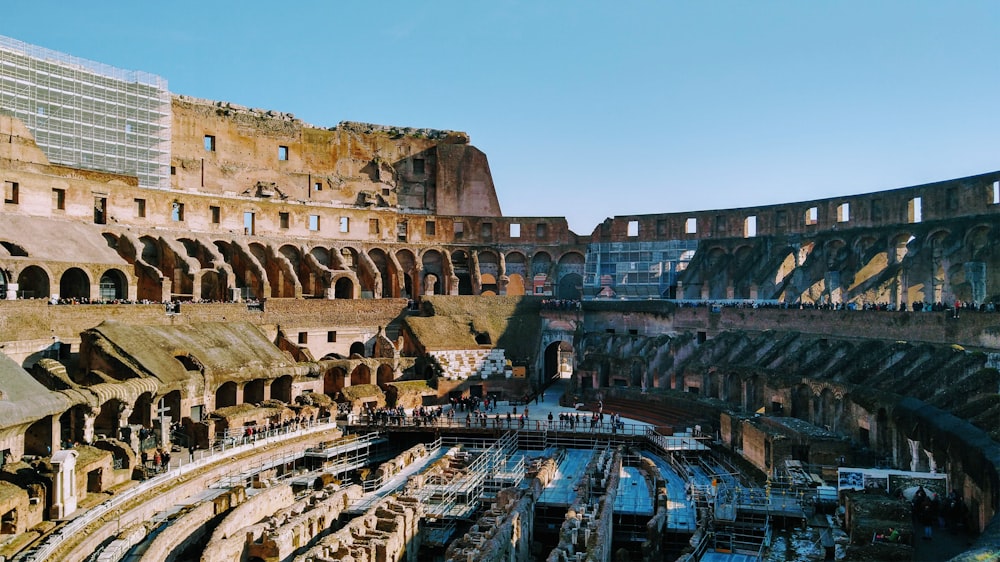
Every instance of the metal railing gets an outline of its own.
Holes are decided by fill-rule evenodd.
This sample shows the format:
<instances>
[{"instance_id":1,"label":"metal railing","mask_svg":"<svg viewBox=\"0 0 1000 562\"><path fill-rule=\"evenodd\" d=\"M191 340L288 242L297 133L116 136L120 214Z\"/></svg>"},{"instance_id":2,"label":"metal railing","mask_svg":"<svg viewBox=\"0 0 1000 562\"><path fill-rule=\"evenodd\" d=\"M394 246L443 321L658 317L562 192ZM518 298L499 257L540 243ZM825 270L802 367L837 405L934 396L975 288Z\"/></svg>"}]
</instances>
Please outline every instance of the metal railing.
<instances>
[{"instance_id":1,"label":"metal railing","mask_svg":"<svg viewBox=\"0 0 1000 562\"><path fill-rule=\"evenodd\" d=\"M41 545L19 555L14 560L27 562L52 560L54 552L60 547L65 540L76 535L84 528L138 497L148 493L161 485L176 481L179 477L229 457L264 446L280 442L287 437L298 436L329 430L337 426L331 418L324 418L299 427L294 431L270 436L254 442L232 447L218 451L199 450L199 457L184 464L184 455L178 455L172 459L177 461L176 466L117 494L104 502L86 511L58 528L43 541ZM121 514L119 512L119 527L127 527L135 522L130 520L126 522L120 520Z\"/></svg>"}]
</instances>

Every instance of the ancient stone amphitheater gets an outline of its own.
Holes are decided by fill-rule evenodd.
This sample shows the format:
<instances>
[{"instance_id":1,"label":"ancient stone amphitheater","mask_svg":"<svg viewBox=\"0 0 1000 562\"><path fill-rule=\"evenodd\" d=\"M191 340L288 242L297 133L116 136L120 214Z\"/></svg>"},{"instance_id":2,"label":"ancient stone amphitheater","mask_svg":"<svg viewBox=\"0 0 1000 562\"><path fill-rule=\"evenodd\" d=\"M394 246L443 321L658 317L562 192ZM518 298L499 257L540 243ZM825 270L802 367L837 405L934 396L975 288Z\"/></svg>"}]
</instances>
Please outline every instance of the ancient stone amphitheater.
<instances>
[{"instance_id":1,"label":"ancient stone amphitheater","mask_svg":"<svg viewBox=\"0 0 1000 562\"><path fill-rule=\"evenodd\" d=\"M2 37L0 44L0 375L0 560L654 560L733 555L764 556L784 528L804 519L812 531L837 522L839 556L849 559L928 559L925 546L876 544L872 534L895 522L913 526L909 512L876 511L878 501L908 509L900 482L922 482L965 507L946 522L961 537L948 558L986 560L1000 549L1000 374L1000 171L867 194L750 208L612 217L580 236L561 218L503 216L486 159L465 133L345 122L323 129L291 115L171 94L158 76L121 71ZM824 520L817 483L839 488L839 508ZM843 479L861 473L874 476L855 493ZM629 500L628 486L646 489L646 499Z\"/></svg>"}]
</instances>

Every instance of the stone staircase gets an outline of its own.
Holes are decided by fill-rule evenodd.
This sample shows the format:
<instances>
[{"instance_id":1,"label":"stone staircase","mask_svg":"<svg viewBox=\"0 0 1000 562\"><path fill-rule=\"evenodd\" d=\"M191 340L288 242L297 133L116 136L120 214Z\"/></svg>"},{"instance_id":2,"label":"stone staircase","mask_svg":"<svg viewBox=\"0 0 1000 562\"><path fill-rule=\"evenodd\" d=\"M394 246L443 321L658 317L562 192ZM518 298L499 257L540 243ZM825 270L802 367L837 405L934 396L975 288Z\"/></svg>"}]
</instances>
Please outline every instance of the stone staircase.
<instances>
[{"instance_id":1,"label":"stone staircase","mask_svg":"<svg viewBox=\"0 0 1000 562\"><path fill-rule=\"evenodd\" d=\"M486 349L444 350L428 352L441 367L445 380L465 380L471 378L486 378L498 376L512 377L512 372L507 365L504 348Z\"/></svg>"}]
</instances>

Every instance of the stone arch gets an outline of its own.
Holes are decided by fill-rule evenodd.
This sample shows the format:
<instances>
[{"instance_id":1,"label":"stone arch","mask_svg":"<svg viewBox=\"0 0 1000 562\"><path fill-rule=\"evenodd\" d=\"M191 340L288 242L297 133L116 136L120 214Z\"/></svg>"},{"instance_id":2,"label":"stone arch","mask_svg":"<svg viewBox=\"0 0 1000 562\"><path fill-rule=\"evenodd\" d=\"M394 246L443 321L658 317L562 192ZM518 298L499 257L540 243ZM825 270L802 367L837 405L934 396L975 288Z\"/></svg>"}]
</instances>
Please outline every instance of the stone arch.
<instances>
[{"instance_id":1,"label":"stone arch","mask_svg":"<svg viewBox=\"0 0 1000 562\"><path fill-rule=\"evenodd\" d=\"M474 295L472 280L470 255L464 250L459 249L451 252L452 272L458 279L458 295Z\"/></svg>"},{"instance_id":2,"label":"stone arch","mask_svg":"<svg viewBox=\"0 0 1000 562\"><path fill-rule=\"evenodd\" d=\"M913 234L908 231L903 231L897 233L890 238L889 245L891 250L889 254L889 260L891 264L900 264L907 256L909 252L909 244L914 238Z\"/></svg>"},{"instance_id":3,"label":"stone arch","mask_svg":"<svg viewBox=\"0 0 1000 562\"><path fill-rule=\"evenodd\" d=\"M481 291L481 295L500 295L499 281L500 275L500 263L498 254L491 250L481 250L478 255L479 268Z\"/></svg>"},{"instance_id":4,"label":"stone arch","mask_svg":"<svg viewBox=\"0 0 1000 562\"><path fill-rule=\"evenodd\" d=\"M271 384L271 391L270 395L272 399L278 400L290 404L293 398L292 393L292 384L293 380L291 375L283 375L275 379Z\"/></svg>"},{"instance_id":5,"label":"stone arch","mask_svg":"<svg viewBox=\"0 0 1000 562\"><path fill-rule=\"evenodd\" d=\"M331 269L335 269L335 265L332 260L331 252L327 248L320 246L316 246L311 248L309 252L319 264Z\"/></svg>"},{"instance_id":6,"label":"stone arch","mask_svg":"<svg viewBox=\"0 0 1000 562\"><path fill-rule=\"evenodd\" d=\"M350 246L345 246L340 249L340 253L345 264L349 269L355 273L362 298L368 298L368 295L375 296L375 279L371 272L361 265L361 257L358 250Z\"/></svg>"},{"instance_id":7,"label":"stone arch","mask_svg":"<svg viewBox=\"0 0 1000 562\"><path fill-rule=\"evenodd\" d=\"M566 378L572 375L574 364L574 349L571 342L563 340L556 340L546 346L543 355L543 369L542 376L543 384L555 378Z\"/></svg>"},{"instance_id":8,"label":"stone arch","mask_svg":"<svg viewBox=\"0 0 1000 562\"><path fill-rule=\"evenodd\" d=\"M98 414L95 419L94 424L95 434L99 434L104 435L109 438L118 438L120 427L120 414L127 405L117 398L110 398L101 405Z\"/></svg>"},{"instance_id":9,"label":"stone arch","mask_svg":"<svg viewBox=\"0 0 1000 562\"><path fill-rule=\"evenodd\" d=\"M60 438L65 444L70 445L75 442L83 443L87 442L86 429L86 419L90 412L90 406L83 404L77 404L64 412L59 418L61 434ZM150 428L152 423L143 425Z\"/></svg>"},{"instance_id":10,"label":"stone arch","mask_svg":"<svg viewBox=\"0 0 1000 562\"><path fill-rule=\"evenodd\" d=\"M265 391L267 384L265 379L254 379L244 384L243 397L243 403L248 404L257 404L263 402L266 397Z\"/></svg>"},{"instance_id":11,"label":"stone arch","mask_svg":"<svg viewBox=\"0 0 1000 562\"><path fill-rule=\"evenodd\" d=\"M371 377L371 372L368 366L361 362L351 373L350 377L351 385L352 386L368 384L372 384Z\"/></svg>"},{"instance_id":12,"label":"stone arch","mask_svg":"<svg viewBox=\"0 0 1000 562\"><path fill-rule=\"evenodd\" d=\"M391 366L386 364L381 364L377 369L376 373L377 377L377 384L382 385L393 381L395 379L393 370Z\"/></svg>"},{"instance_id":13,"label":"stone arch","mask_svg":"<svg viewBox=\"0 0 1000 562\"><path fill-rule=\"evenodd\" d=\"M240 297L244 299L255 299L267 296L265 289L267 281L266 275L262 272L254 261L252 254L248 255L235 243L220 240L214 242L217 249L222 256L226 263L230 265L234 275L233 287L239 290Z\"/></svg>"},{"instance_id":14,"label":"stone arch","mask_svg":"<svg viewBox=\"0 0 1000 562\"><path fill-rule=\"evenodd\" d=\"M324 394L334 397L343 389L345 385L346 371L340 367L334 367L326 372L324 375Z\"/></svg>"},{"instance_id":15,"label":"stone arch","mask_svg":"<svg viewBox=\"0 0 1000 562\"><path fill-rule=\"evenodd\" d=\"M424 286L424 290L423 294L436 295L444 294L446 289L442 281L444 272L443 257L440 251L432 249L428 249L421 254L421 259L423 274L421 281ZM433 283L427 279L432 275L434 276Z\"/></svg>"},{"instance_id":16,"label":"stone arch","mask_svg":"<svg viewBox=\"0 0 1000 562\"><path fill-rule=\"evenodd\" d=\"M531 278L527 280L531 287L530 294L543 294L550 293L551 289L551 284L550 273L552 270L552 257L547 251L538 251L531 257ZM548 291L545 290L548 286Z\"/></svg>"},{"instance_id":17,"label":"stone arch","mask_svg":"<svg viewBox=\"0 0 1000 562\"><path fill-rule=\"evenodd\" d=\"M355 286L353 280L349 277L345 275L341 275L334 280L334 299L351 299L355 298Z\"/></svg>"},{"instance_id":18,"label":"stone arch","mask_svg":"<svg viewBox=\"0 0 1000 562\"><path fill-rule=\"evenodd\" d=\"M419 295L414 292L414 277L416 274L416 258L413 252L408 249L401 249L396 252L395 257L401 269L401 274L403 277L403 289L404 293L401 296L408 298L414 298Z\"/></svg>"},{"instance_id":19,"label":"stone arch","mask_svg":"<svg viewBox=\"0 0 1000 562\"><path fill-rule=\"evenodd\" d=\"M981 260L985 258L991 247L990 238L992 227L986 224L978 224L968 229L963 240L963 248L966 250L969 257L974 260Z\"/></svg>"},{"instance_id":20,"label":"stone arch","mask_svg":"<svg viewBox=\"0 0 1000 562\"><path fill-rule=\"evenodd\" d=\"M356 356L365 357L366 355L366 348L365 343L358 341L352 343L349 349L349 356L352 357Z\"/></svg>"},{"instance_id":21,"label":"stone arch","mask_svg":"<svg viewBox=\"0 0 1000 562\"><path fill-rule=\"evenodd\" d=\"M525 295L526 289L530 276L528 270L528 263L526 255L519 251L512 251L505 255L505 274L508 278L506 290L507 295L516 296Z\"/></svg>"},{"instance_id":22,"label":"stone arch","mask_svg":"<svg viewBox=\"0 0 1000 562\"><path fill-rule=\"evenodd\" d=\"M575 251L571 251L564 254L559 258L557 270L557 277L558 289L555 294L558 298L566 299L577 300L582 299L583 278L585 267L585 259L581 253Z\"/></svg>"},{"instance_id":23,"label":"stone arch","mask_svg":"<svg viewBox=\"0 0 1000 562\"><path fill-rule=\"evenodd\" d=\"M208 301L223 301L227 300L225 295L226 289L226 283L219 271L211 270L202 271L201 278L201 286L199 298Z\"/></svg>"},{"instance_id":24,"label":"stone arch","mask_svg":"<svg viewBox=\"0 0 1000 562\"><path fill-rule=\"evenodd\" d=\"M148 428L152 427L152 409L153 405L151 392L142 392L136 399L132 407L132 410L128 419L128 424L139 425Z\"/></svg>"},{"instance_id":25,"label":"stone arch","mask_svg":"<svg viewBox=\"0 0 1000 562\"><path fill-rule=\"evenodd\" d=\"M49 298L51 289L51 276L45 269L37 265L30 265L21 270L17 277L18 291L23 298Z\"/></svg>"},{"instance_id":26,"label":"stone arch","mask_svg":"<svg viewBox=\"0 0 1000 562\"><path fill-rule=\"evenodd\" d=\"M42 457L50 456L54 451L52 450L53 436L52 429L53 423L52 416L48 415L31 424L25 432L23 437L24 441L24 454Z\"/></svg>"},{"instance_id":27,"label":"stone arch","mask_svg":"<svg viewBox=\"0 0 1000 562\"><path fill-rule=\"evenodd\" d=\"M91 281L88 273L82 269L77 267L73 267L66 270L60 278L60 298L71 299L90 298L90 293Z\"/></svg>"},{"instance_id":28,"label":"stone arch","mask_svg":"<svg viewBox=\"0 0 1000 562\"><path fill-rule=\"evenodd\" d=\"M128 284L126 275L122 271L113 268L104 272L100 278L99 284L100 300L108 301L117 300L123 300L128 298Z\"/></svg>"},{"instance_id":29,"label":"stone arch","mask_svg":"<svg viewBox=\"0 0 1000 562\"><path fill-rule=\"evenodd\" d=\"M227 381L218 387L215 394L215 409L218 409L237 405L237 384L232 381Z\"/></svg>"},{"instance_id":30,"label":"stone arch","mask_svg":"<svg viewBox=\"0 0 1000 562\"><path fill-rule=\"evenodd\" d=\"M380 275L382 291L382 298L399 298L398 277L398 273L386 252L380 248L374 248L368 251L369 257L374 264L378 275Z\"/></svg>"}]
</instances>

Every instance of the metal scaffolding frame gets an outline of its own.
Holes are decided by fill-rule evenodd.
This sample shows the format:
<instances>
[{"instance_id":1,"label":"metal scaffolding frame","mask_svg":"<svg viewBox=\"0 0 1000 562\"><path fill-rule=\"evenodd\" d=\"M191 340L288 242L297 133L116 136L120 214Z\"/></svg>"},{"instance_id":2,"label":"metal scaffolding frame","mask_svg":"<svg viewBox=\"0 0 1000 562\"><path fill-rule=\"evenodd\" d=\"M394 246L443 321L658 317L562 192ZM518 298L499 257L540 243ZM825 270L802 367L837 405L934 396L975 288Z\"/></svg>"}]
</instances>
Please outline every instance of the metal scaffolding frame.
<instances>
[{"instance_id":1,"label":"metal scaffolding frame","mask_svg":"<svg viewBox=\"0 0 1000 562\"><path fill-rule=\"evenodd\" d=\"M170 188L171 98L165 79L149 73L124 70L0 36L0 112L11 115L22 121L35 137L35 141L52 163L87 169L137 176L140 186L165 189Z\"/></svg>"}]
</instances>

